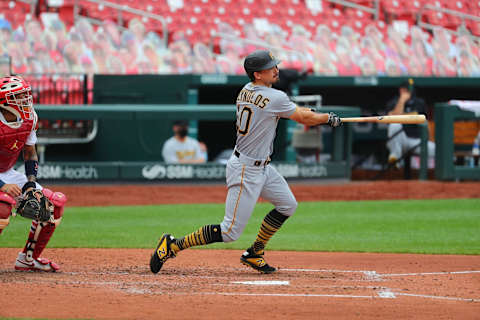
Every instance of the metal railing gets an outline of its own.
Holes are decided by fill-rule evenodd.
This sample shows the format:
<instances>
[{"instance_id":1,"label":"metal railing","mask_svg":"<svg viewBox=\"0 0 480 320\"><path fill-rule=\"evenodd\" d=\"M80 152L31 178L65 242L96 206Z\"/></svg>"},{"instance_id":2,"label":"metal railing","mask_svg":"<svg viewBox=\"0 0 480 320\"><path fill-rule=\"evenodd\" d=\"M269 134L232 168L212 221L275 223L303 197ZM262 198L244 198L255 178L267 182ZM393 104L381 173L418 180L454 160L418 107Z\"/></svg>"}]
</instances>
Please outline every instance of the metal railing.
<instances>
[{"instance_id":1,"label":"metal railing","mask_svg":"<svg viewBox=\"0 0 480 320\"><path fill-rule=\"evenodd\" d=\"M426 4L421 8L417 14L417 24L421 27L432 31L440 28L444 29L448 32L457 35L461 36L467 33L449 29L442 26L435 25L428 23L422 21L422 16L426 10L430 10L444 13L459 17L462 21L461 25L465 31L467 30L465 21L467 20L480 21L480 17L453 10L435 6L434 5ZM474 35L469 32L468 36L480 43L480 37Z\"/></svg>"},{"instance_id":2,"label":"metal railing","mask_svg":"<svg viewBox=\"0 0 480 320\"><path fill-rule=\"evenodd\" d=\"M233 34L218 32L214 32L212 37L219 37L235 41L237 43L243 43L250 44L268 49L282 52L286 52L288 54L294 54L302 57L303 68L302 71L303 72L307 70L307 62L306 55L302 52L296 50L280 47L270 45L268 42L264 41L255 40L240 38L237 35Z\"/></svg>"},{"instance_id":3,"label":"metal railing","mask_svg":"<svg viewBox=\"0 0 480 320\"><path fill-rule=\"evenodd\" d=\"M348 7L361 10L369 13L373 14L375 20L379 20L380 0L374 0L374 8L372 8L349 1L343 0L326 0L329 2L339 4Z\"/></svg>"},{"instance_id":4,"label":"metal railing","mask_svg":"<svg viewBox=\"0 0 480 320\"><path fill-rule=\"evenodd\" d=\"M167 24L166 20L162 16L138 9L129 7L128 5L122 5L116 4L112 2L101 0L75 0L74 5L74 19L77 20L80 16L86 18L94 24L101 25L103 21L91 17L81 16L80 11L81 4L87 2L95 3L110 8L117 10L118 16L118 24L121 29L125 29L122 25L124 20L122 13L126 12L138 15L146 18L155 20L160 22L162 26L162 34L165 47L167 47L168 43L168 31Z\"/></svg>"},{"instance_id":5,"label":"metal railing","mask_svg":"<svg viewBox=\"0 0 480 320\"><path fill-rule=\"evenodd\" d=\"M32 89L32 94L34 98L34 105L40 104L47 105L63 105L68 104L81 105L85 105L92 102L88 98L92 96L90 81L86 74L79 74L70 73L66 74L23 74L22 76L29 82ZM88 143L95 139L98 131L98 120L74 120L64 119L60 120L44 119L40 118L38 122L38 140L37 144L39 156L39 160L42 164L45 160L45 150L48 145L55 144Z\"/></svg>"}]
</instances>

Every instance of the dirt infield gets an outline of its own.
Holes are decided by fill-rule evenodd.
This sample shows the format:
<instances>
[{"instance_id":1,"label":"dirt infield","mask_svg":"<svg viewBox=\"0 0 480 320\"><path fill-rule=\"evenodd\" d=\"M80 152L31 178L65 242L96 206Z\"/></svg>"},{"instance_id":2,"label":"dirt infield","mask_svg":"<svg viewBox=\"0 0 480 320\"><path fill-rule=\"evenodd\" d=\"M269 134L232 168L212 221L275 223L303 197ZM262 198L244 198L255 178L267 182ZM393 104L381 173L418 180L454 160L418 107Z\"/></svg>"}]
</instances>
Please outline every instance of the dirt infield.
<instances>
[{"instance_id":1,"label":"dirt infield","mask_svg":"<svg viewBox=\"0 0 480 320\"><path fill-rule=\"evenodd\" d=\"M448 256L335 253L267 252L269 262L281 268L277 274L262 275L239 264L240 251L202 250L186 251L165 265L161 273L154 275L147 269L150 250L82 249L48 249L47 254L63 265L62 272L53 274L19 273L11 271L11 257L16 255L17 249L1 249L0 254L0 292L3 298L0 315L13 317L143 319L332 319L477 319L480 311L480 260L478 256ZM34 308L30 309L25 301L30 301Z\"/></svg>"},{"instance_id":2,"label":"dirt infield","mask_svg":"<svg viewBox=\"0 0 480 320\"><path fill-rule=\"evenodd\" d=\"M187 250L165 265L161 273L154 275L147 269L151 250L135 249L47 249L43 255L61 264L61 272L49 274L14 272L12 267L18 248L1 248L0 253L0 295L2 299L0 316L7 317L120 319L249 319L256 318L281 319L480 319L480 256L297 252L267 252L266 257L269 263L280 268L279 272L271 275L262 275L239 264L240 250ZM185 185L167 186L156 185L142 186L125 185L121 186L55 186L51 188L67 193L70 206L131 205L173 203L223 203L226 193L224 185L190 186ZM291 184L298 201L329 200L449 198L480 198L480 183L404 182L389 182L312 185Z\"/></svg>"}]
</instances>

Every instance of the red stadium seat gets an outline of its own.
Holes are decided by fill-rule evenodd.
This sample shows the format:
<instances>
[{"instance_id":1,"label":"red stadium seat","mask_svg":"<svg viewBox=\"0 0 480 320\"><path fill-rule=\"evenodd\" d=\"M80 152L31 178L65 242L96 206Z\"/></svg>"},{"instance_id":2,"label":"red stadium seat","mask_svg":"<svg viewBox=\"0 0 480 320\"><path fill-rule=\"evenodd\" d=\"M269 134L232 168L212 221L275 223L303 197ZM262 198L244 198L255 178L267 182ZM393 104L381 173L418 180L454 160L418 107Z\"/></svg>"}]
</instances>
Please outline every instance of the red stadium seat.
<instances>
[{"instance_id":1,"label":"red stadium seat","mask_svg":"<svg viewBox=\"0 0 480 320\"><path fill-rule=\"evenodd\" d=\"M454 0L450 1L447 1L446 5L448 9L457 11L465 13L469 13L468 7L466 2L461 0Z\"/></svg>"},{"instance_id":2,"label":"red stadium seat","mask_svg":"<svg viewBox=\"0 0 480 320\"><path fill-rule=\"evenodd\" d=\"M60 18L67 26L68 27L72 26L74 23L74 6L69 5L65 5L61 7L60 6L58 13Z\"/></svg>"},{"instance_id":3,"label":"red stadium seat","mask_svg":"<svg viewBox=\"0 0 480 320\"><path fill-rule=\"evenodd\" d=\"M470 23L469 21L468 26L472 34L476 36L480 36L480 22L470 20Z\"/></svg>"},{"instance_id":4,"label":"red stadium seat","mask_svg":"<svg viewBox=\"0 0 480 320\"><path fill-rule=\"evenodd\" d=\"M475 1L467 2L469 9L469 10L471 14L479 16L480 14L480 0L473 0Z\"/></svg>"},{"instance_id":5,"label":"red stadium seat","mask_svg":"<svg viewBox=\"0 0 480 320\"><path fill-rule=\"evenodd\" d=\"M401 15L405 13L405 9L400 0L386 0L381 2L381 5L385 11L391 14L397 15Z\"/></svg>"},{"instance_id":6,"label":"red stadium seat","mask_svg":"<svg viewBox=\"0 0 480 320\"><path fill-rule=\"evenodd\" d=\"M419 12L423 4L422 4L421 0L405 0L403 3L404 6L406 11L410 14L412 14L414 15Z\"/></svg>"},{"instance_id":7,"label":"red stadium seat","mask_svg":"<svg viewBox=\"0 0 480 320\"><path fill-rule=\"evenodd\" d=\"M343 17L339 17L341 18L330 18L328 21L328 26L330 29L331 30L338 34L340 30L340 29L345 23L345 21Z\"/></svg>"}]
</instances>

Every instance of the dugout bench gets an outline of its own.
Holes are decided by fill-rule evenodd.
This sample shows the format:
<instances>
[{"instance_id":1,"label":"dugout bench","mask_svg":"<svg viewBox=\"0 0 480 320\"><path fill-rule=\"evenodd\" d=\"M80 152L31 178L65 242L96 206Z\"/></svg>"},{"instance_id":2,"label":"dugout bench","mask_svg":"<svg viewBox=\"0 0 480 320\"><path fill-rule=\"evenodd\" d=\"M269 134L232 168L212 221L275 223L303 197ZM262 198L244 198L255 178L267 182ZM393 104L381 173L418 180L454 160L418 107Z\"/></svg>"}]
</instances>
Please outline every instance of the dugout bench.
<instances>
[{"instance_id":1,"label":"dugout bench","mask_svg":"<svg viewBox=\"0 0 480 320\"><path fill-rule=\"evenodd\" d=\"M458 120L476 120L480 119L480 115L477 115L473 112L461 110L458 106L442 103L436 103L434 109L435 129L435 141L436 145L435 164L435 177L439 180L480 180L480 166L461 166L454 163L455 154L456 154L454 139L454 122ZM460 151L459 154L465 155L470 152Z\"/></svg>"}]
</instances>

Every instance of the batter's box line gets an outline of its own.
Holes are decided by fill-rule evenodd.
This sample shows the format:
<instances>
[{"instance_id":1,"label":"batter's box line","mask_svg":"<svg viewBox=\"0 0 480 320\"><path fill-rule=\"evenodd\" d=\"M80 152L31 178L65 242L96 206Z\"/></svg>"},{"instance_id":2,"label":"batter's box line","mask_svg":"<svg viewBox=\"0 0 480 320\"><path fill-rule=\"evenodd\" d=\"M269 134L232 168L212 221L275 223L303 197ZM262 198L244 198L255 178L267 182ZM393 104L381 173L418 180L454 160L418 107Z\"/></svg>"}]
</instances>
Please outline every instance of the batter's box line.
<instances>
[{"instance_id":1,"label":"batter's box line","mask_svg":"<svg viewBox=\"0 0 480 320\"><path fill-rule=\"evenodd\" d=\"M387 273L383 274L379 274L380 276L385 277L406 276L419 276L426 275L441 275L462 274L469 274L480 273L480 270L469 270L465 271L461 271L441 272L430 272L410 273L393 273L389 274Z\"/></svg>"},{"instance_id":2,"label":"batter's box line","mask_svg":"<svg viewBox=\"0 0 480 320\"><path fill-rule=\"evenodd\" d=\"M394 292L387 288L385 290L378 292L378 295L371 295L367 296L359 295L349 295L327 294L300 294L278 293L252 293L218 292L198 292L192 294L199 295L212 295L235 296L264 296L287 297L309 297L316 298L314 297L346 298L369 299L394 299L400 296L407 296L431 299L448 300L470 302L480 302L479 299L466 298L454 297L436 296L430 295L414 294L402 293Z\"/></svg>"},{"instance_id":3,"label":"batter's box line","mask_svg":"<svg viewBox=\"0 0 480 320\"><path fill-rule=\"evenodd\" d=\"M407 296L425 298L435 299L446 300L460 301L473 302L480 302L480 299L467 298L453 297L440 296L428 295L417 294L405 293L401 293L395 292L394 294L397 296Z\"/></svg>"},{"instance_id":4,"label":"batter's box line","mask_svg":"<svg viewBox=\"0 0 480 320\"><path fill-rule=\"evenodd\" d=\"M281 271L294 272L312 272L335 273L360 273L366 276L370 280L376 280L378 281L385 277L410 276L436 275L444 275L467 274L471 274L480 273L480 270L451 271L439 272L429 272L407 273L379 273L375 271L371 270L347 270L325 269L280 269Z\"/></svg>"},{"instance_id":5,"label":"batter's box line","mask_svg":"<svg viewBox=\"0 0 480 320\"><path fill-rule=\"evenodd\" d=\"M458 301L473 302L480 302L480 299L453 297L437 296L407 293L396 292L389 288L378 288L383 290L377 292L378 295L371 295L367 296L359 295L318 294L301 294L273 293L250 293L228 292L181 292L183 293L166 292L162 291L158 292L153 291L151 288L141 288L135 287L135 284L146 285L152 283L146 282L141 282L125 283L121 281L60 281L60 284L67 285L101 286L99 287L112 286L112 289L133 294L152 294L187 295L212 295L235 296L266 296L289 297L317 297L344 298L367 299L394 299L400 296L406 296L423 298ZM13 281L9 283L26 283L23 281ZM46 283L50 281L39 281Z\"/></svg>"}]
</instances>

